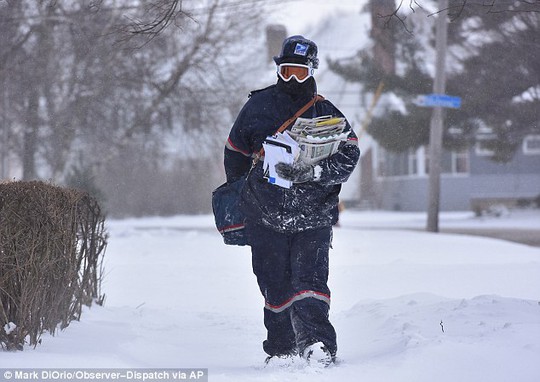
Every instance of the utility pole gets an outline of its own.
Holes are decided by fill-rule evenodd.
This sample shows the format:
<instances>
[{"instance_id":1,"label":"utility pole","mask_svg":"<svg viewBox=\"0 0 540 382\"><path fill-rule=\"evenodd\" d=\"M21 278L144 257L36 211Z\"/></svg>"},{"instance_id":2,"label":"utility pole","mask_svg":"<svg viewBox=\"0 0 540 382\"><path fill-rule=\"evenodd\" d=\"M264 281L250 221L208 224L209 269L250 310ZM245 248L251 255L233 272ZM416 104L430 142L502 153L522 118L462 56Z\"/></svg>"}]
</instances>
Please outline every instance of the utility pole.
<instances>
[{"instance_id":1,"label":"utility pole","mask_svg":"<svg viewBox=\"0 0 540 382\"><path fill-rule=\"evenodd\" d=\"M8 167L9 147L9 131L8 120L6 114L8 109L7 100L7 92L8 91L4 90L2 94L2 106L3 111L1 119L2 123L2 137L0 161L0 180L7 179L9 171ZM2 89L7 89L6 88L6 80L4 76L2 78Z\"/></svg>"},{"instance_id":2,"label":"utility pole","mask_svg":"<svg viewBox=\"0 0 540 382\"><path fill-rule=\"evenodd\" d=\"M439 232L440 185L441 162L443 127L443 110L441 106L435 106L433 110L430 126L429 168L429 193L428 210L427 231L434 232ZM446 80L445 64L446 60L447 40L447 34L448 26L447 22L448 6L448 0L439 0L439 12L437 17L436 32L436 70L433 91L436 94L445 94Z\"/></svg>"}]
</instances>

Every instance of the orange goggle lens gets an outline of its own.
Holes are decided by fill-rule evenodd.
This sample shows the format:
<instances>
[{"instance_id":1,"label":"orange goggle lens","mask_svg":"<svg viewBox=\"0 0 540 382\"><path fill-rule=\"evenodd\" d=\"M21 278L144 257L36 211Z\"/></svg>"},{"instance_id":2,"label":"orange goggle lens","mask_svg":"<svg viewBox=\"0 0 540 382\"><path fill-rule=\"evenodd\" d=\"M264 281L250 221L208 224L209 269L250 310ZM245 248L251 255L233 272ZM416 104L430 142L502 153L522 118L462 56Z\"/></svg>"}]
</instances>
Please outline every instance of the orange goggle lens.
<instances>
[{"instance_id":1,"label":"orange goggle lens","mask_svg":"<svg viewBox=\"0 0 540 382\"><path fill-rule=\"evenodd\" d=\"M309 65L291 64L281 64L278 69L278 73L281 78L285 81L290 81L292 77L295 77L298 82L303 82L309 78L312 74L313 69Z\"/></svg>"}]
</instances>

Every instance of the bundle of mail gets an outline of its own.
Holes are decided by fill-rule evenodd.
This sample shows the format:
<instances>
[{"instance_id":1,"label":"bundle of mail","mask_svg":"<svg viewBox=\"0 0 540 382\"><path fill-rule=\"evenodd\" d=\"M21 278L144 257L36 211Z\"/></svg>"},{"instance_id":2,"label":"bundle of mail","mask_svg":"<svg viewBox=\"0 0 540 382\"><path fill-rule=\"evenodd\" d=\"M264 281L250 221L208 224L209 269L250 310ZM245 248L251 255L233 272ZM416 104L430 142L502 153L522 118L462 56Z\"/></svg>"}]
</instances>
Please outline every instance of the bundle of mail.
<instances>
[{"instance_id":1,"label":"bundle of mail","mask_svg":"<svg viewBox=\"0 0 540 382\"><path fill-rule=\"evenodd\" d=\"M323 116L312 119L304 118L298 118L288 134L298 143L300 150L298 160L308 164L313 164L336 153L341 142L347 140L348 132L344 132L346 126L346 122L345 118L334 117L330 116Z\"/></svg>"},{"instance_id":2,"label":"bundle of mail","mask_svg":"<svg viewBox=\"0 0 540 382\"><path fill-rule=\"evenodd\" d=\"M339 144L347 139L348 132L343 132L346 126L346 122L344 118L337 118L330 116L324 116L312 119L298 118L290 131L287 131L267 137L263 143L265 153L263 166L264 170L264 177L268 179L268 182L284 188L289 188L293 185L291 181L282 178L275 172L275 165L281 162L291 164L300 161L310 164L313 164L336 153L338 149Z\"/></svg>"},{"instance_id":3,"label":"bundle of mail","mask_svg":"<svg viewBox=\"0 0 540 382\"><path fill-rule=\"evenodd\" d=\"M263 147L265 151L263 166L264 172L264 177L271 183L281 187L288 188L292 187L292 182L282 178L276 173L275 166L276 164L281 163L293 164L298 157L299 151L299 145L287 132L281 133L278 132L277 134L267 137L263 143Z\"/></svg>"}]
</instances>

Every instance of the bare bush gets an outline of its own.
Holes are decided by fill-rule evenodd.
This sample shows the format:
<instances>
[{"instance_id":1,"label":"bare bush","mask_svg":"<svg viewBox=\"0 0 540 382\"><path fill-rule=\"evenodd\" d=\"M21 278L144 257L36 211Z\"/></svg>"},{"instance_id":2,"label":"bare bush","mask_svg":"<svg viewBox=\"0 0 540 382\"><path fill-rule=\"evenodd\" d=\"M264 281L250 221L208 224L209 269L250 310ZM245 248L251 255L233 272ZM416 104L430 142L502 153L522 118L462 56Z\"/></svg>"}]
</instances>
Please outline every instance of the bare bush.
<instances>
[{"instance_id":1,"label":"bare bush","mask_svg":"<svg viewBox=\"0 0 540 382\"><path fill-rule=\"evenodd\" d=\"M72 320L79 320L83 305L90 306L94 301L103 302L100 288L103 256L107 241L103 216L97 201L84 192L58 187L42 182L12 182L0 184L0 345L7 350L22 350L25 343L36 346L40 341L41 335L46 331L54 335L58 328L65 329Z\"/></svg>"}]
</instances>

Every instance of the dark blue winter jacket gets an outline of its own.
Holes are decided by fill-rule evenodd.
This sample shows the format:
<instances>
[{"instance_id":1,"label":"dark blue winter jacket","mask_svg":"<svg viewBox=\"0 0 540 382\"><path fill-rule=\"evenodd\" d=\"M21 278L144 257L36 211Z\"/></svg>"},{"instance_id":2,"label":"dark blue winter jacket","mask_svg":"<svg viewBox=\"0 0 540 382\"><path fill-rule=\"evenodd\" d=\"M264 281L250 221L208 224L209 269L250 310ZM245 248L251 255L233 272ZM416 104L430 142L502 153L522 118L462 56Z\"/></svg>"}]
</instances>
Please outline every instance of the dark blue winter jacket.
<instances>
[{"instance_id":1,"label":"dark blue winter jacket","mask_svg":"<svg viewBox=\"0 0 540 382\"><path fill-rule=\"evenodd\" d=\"M337 153L317 163L318 179L304 183L295 184L289 189L270 184L263 176L263 160L259 161L256 166L250 173L243 191L241 208L247 217L247 223L257 222L281 232L295 232L336 224L338 217L338 197L342 183L346 181L355 167L359 158L358 139L347 122L349 133L347 141L342 143ZM240 112L230 132L225 150L224 161L228 183L245 175L250 169L253 156L259 152L266 137L274 134L281 124L291 117L314 96L310 94L294 97L283 91L276 85L251 93L250 98ZM331 115L337 117L343 117L342 113L329 101L324 100L317 103L303 114L303 118Z\"/></svg>"}]
</instances>

